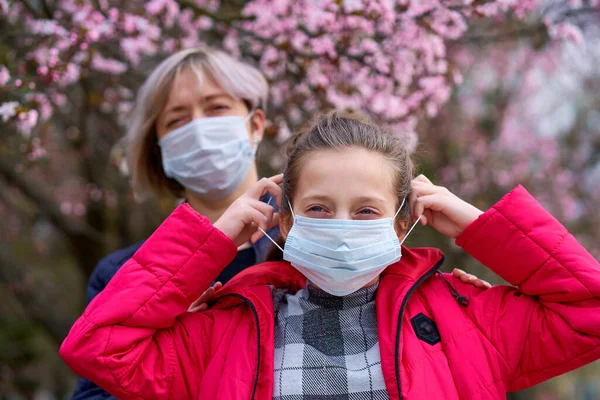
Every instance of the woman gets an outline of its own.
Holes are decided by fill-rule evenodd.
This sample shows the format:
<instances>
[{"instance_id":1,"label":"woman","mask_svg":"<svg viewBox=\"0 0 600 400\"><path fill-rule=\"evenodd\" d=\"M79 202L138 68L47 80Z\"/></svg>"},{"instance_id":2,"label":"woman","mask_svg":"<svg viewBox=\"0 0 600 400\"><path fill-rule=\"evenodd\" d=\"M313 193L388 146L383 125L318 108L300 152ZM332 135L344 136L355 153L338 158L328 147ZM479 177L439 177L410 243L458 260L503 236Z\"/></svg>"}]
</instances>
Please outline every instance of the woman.
<instances>
[{"instance_id":1,"label":"woman","mask_svg":"<svg viewBox=\"0 0 600 400\"><path fill-rule=\"evenodd\" d=\"M261 180L238 198L214 224L185 204L179 207L141 248L82 315L61 347L61 357L77 372L97 382L119 398L235 399L306 398L313 396L391 398L503 398L507 390L521 389L600 357L599 289L600 269L597 262L521 188L517 188L485 214L422 177L412 180L412 167L408 153L399 141L371 123L349 116L334 114L318 118L310 129L296 138L286 167L283 194L278 186L283 177ZM482 291L453 277L436 273L444 259L439 250L402 248L411 215L454 239L480 261L520 288L498 287ZM218 293L210 309L195 313L186 312L191 303L202 293L236 254L238 245L256 240L279 221L285 241L284 262L268 263L242 271ZM267 193L284 199L280 218L272 206L258 200Z\"/></svg>"},{"instance_id":2,"label":"woman","mask_svg":"<svg viewBox=\"0 0 600 400\"><path fill-rule=\"evenodd\" d=\"M163 61L150 75L139 91L127 135L128 164L132 177L132 185L138 194L169 194L178 198L183 197L192 208L214 223L235 200L259 179L254 157L258 145L263 138L268 87L265 77L252 66L241 62L220 51L212 49L189 49L180 51ZM254 264L264 261L271 243L265 239L252 244L246 243L240 244L237 254L216 278L217 283L191 310L205 309L204 301L237 273ZM143 243L139 243L112 253L99 262L89 280L87 291L88 303L101 292L119 269L129 260ZM86 379L79 379L73 399L108 398L109 394ZM277 236L279 231L275 227L271 234Z\"/></svg>"}]
</instances>

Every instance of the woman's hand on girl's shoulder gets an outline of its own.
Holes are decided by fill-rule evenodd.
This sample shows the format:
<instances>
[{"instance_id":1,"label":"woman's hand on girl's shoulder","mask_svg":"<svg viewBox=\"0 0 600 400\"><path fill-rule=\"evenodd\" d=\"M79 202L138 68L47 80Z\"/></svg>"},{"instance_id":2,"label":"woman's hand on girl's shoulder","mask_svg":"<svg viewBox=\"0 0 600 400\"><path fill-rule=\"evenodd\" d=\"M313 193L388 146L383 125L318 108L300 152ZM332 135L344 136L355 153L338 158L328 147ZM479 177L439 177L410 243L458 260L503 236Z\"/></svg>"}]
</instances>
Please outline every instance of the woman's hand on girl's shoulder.
<instances>
[{"instance_id":1,"label":"woman's hand on girl's shoulder","mask_svg":"<svg viewBox=\"0 0 600 400\"><path fill-rule=\"evenodd\" d=\"M458 268L453 268L452 275L456 278L460 280L465 283L470 284L478 288L487 289L492 287L490 283L477 277L477 276L470 274Z\"/></svg>"},{"instance_id":2,"label":"woman's hand on girl's shoulder","mask_svg":"<svg viewBox=\"0 0 600 400\"><path fill-rule=\"evenodd\" d=\"M479 217L483 212L477 208L461 199L444 187L434 185L425 175L420 175L412 181L411 188L411 192L409 196L409 204L411 208L411 217L416 221L422 214L421 225L430 225L441 233L452 238L456 239L469 224Z\"/></svg>"},{"instance_id":3,"label":"woman's hand on girl's shoulder","mask_svg":"<svg viewBox=\"0 0 600 400\"><path fill-rule=\"evenodd\" d=\"M231 204L231 205L213 225L231 239L238 247L249 240L255 242L263 236L262 232L257 228L259 227L266 231L276 226L279 222L279 216L272 206L261 201L261 197L268 193L280 200L282 191L278 185L283 182L283 175L279 174L270 178L263 178L251 187L241 196Z\"/></svg>"}]
</instances>

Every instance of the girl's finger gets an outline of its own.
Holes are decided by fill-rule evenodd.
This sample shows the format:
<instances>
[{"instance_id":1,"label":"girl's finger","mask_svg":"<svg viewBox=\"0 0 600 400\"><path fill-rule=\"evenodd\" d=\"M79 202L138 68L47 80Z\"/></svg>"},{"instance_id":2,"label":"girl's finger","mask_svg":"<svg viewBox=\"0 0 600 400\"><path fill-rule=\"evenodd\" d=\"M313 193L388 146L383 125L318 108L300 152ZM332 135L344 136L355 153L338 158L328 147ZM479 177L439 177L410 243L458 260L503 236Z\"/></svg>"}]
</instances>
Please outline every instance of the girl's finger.
<instances>
[{"instance_id":1,"label":"girl's finger","mask_svg":"<svg viewBox=\"0 0 600 400\"><path fill-rule=\"evenodd\" d=\"M269 177L271 178L267 178L272 181L278 185L282 184L283 182L283 173L282 173Z\"/></svg>"},{"instance_id":2,"label":"girl's finger","mask_svg":"<svg viewBox=\"0 0 600 400\"><path fill-rule=\"evenodd\" d=\"M265 230L270 229L272 219L275 212L273 207L261 201L257 200L248 201L248 205L265 216L266 218L266 224L257 223L261 228ZM255 222L257 221L252 221Z\"/></svg>"},{"instance_id":3,"label":"girl's finger","mask_svg":"<svg viewBox=\"0 0 600 400\"><path fill-rule=\"evenodd\" d=\"M270 223L271 216L270 215L266 215L262 212L257 209L250 206L251 207L251 211L249 212L250 222L255 224L260 227L264 230L268 229L268 227Z\"/></svg>"},{"instance_id":4,"label":"girl's finger","mask_svg":"<svg viewBox=\"0 0 600 400\"><path fill-rule=\"evenodd\" d=\"M263 232L259 230L257 230L257 231L253 233L250 239L251 243L255 243L259 240L264 236ZM271 222L268 229L264 230L267 231L273 228L279 224L279 213L275 213L271 219Z\"/></svg>"},{"instance_id":5,"label":"girl's finger","mask_svg":"<svg viewBox=\"0 0 600 400\"><path fill-rule=\"evenodd\" d=\"M414 213L414 205L416 202L417 197L417 193L411 190L408 197L408 201L409 213L410 216L413 221L416 221L416 217Z\"/></svg>"},{"instance_id":6,"label":"girl's finger","mask_svg":"<svg viewBox=\"0 0 600 400\"><path fill-rule=\"evenodd\" d=\"M446 205L447 199L446 197L439 193L430 194L418 197L416 206L416 210L423 212L427 209L437 211L443 211Z\"/></svg>"},{"instance_id":7,"label":"girl's finger","mask_svg":"<svg viewBox=\"0 0 600 400\"><path fill-rule=\"evenodd\" d=\"M432 183L425 175L421 174L415 178L414 181L428 183L428 184L432 184Z\"/></svg>"},{"instance_id":8,"label":"girl's finger","mask_svg":"<svg viewBox=\"0 0 600 400\"><path fill-rule=\"evenodd\" d=\"M278 200L281 196L282 190L278 185L282 183L283 179L282 174L269 178L262 178L247 191L245 195L253 199L259 200L263 196L268 193L277 198Z\"/></svg>"}]
</instances>

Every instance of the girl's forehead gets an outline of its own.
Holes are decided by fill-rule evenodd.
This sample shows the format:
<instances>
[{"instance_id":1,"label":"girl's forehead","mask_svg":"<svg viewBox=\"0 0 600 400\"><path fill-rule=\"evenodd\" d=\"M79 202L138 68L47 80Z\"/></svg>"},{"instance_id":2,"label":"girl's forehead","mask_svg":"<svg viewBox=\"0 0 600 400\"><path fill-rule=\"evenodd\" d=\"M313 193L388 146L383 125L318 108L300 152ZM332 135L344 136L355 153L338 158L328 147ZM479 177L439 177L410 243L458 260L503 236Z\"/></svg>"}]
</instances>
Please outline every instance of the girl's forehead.
<instances>
[{"instance_id":1,"label":"girl's forehead","mask_svg":"<svg viewBox=\"0 0 600 400\"><path fill-rule=\"evenodd\" d=\"M376 152L358 148L348 148L350 149L317 151L309 154L301 167L297 187L296 195L301 197L342 195L349 196L362 196L366 194L394 202L395 198L394 177L394 168L390 161L380 154Z\"/></svg>"}]
</instances>

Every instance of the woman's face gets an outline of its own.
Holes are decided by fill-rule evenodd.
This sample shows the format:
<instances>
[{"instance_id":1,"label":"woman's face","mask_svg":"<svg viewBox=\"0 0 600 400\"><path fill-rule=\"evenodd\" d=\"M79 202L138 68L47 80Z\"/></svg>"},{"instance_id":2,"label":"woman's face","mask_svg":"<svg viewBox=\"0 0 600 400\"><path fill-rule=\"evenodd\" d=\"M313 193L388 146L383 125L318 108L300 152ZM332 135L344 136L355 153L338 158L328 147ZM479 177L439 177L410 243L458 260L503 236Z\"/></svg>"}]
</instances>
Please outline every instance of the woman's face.
<instances>
[{"instance_id":1,"label":"woman's face","mask_svg":"<svg viewBox=\"0 0 600 400\"><path fill-rule=\"evenodd\" d=\"M196 75L190 69L184 69L174 81L166 105L160 113L156 123L157 136L159 140L176 129L196 119L209 117L230 116L238 116L247 117L250 111L244 101L234 98L222 89L209 75L205 74L201 85ZM252 117L247 123L249 137L253 140L261 140L264 128L264 113L260 110L256 110Z\"/></svg>"},{"instance_id":2,"label":"woman's face","mask_svg":"<svg viewBox=\"0 0 600 400\"><path fill-rule=\"evenodd\" d=\"M328 150L311 153L303 163L292 204L295 214L313 218L366 220L393 217L397 210L398 202L394 189L394 172L390 162L382 156L374 152L358 148L352 148L344 150ZM282 217L281 226L281 232L285 239L293 222L291 217Z\"/></svg>"}]
</instances>

